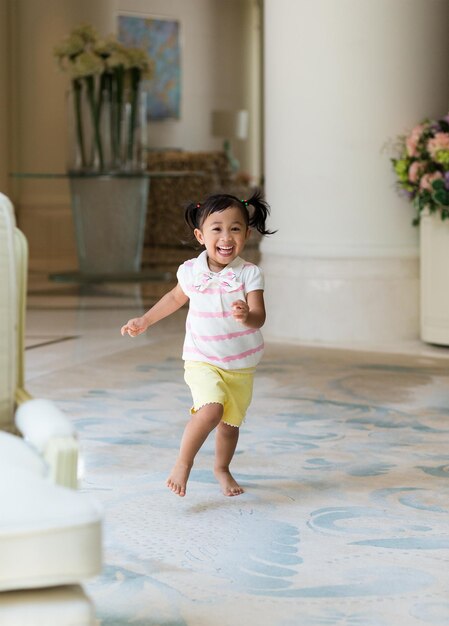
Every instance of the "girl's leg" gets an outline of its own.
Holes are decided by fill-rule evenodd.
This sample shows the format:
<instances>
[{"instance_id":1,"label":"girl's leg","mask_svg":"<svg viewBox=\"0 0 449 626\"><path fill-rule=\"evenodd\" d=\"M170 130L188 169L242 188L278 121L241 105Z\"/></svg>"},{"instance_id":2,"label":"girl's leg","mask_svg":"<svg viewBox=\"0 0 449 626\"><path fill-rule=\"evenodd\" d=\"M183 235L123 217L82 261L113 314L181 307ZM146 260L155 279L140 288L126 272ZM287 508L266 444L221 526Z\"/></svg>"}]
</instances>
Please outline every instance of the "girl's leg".
<instances>
[{"instance_id":1,"label":"girl's leg","mask_svg":"<svg viewBox=\"0 0 449 626\"><path fill-rule=\"evenodd\" d=\"M187 481L196 455L210 433L220 422L223 412L223 406L218 403L214 403L206 405L193 414L185 428L180 447L178 458L166 482L167 486L175 493L180 496L185 496Z\"/></svg>"},{"instance_id":2,"label":"girl's leg","mask_svg":"<svg viewBox=\"0 0 449 626\"><path fill-rule=\"evenodd\" d=\"M233 496L242 494L244 491L235 480L230 472L229 467L235 452L239 436L239 428L220 421L216 433L215 462L214 471L215 475L221 486L224 495Z\"/></svg>"}]
</instances>

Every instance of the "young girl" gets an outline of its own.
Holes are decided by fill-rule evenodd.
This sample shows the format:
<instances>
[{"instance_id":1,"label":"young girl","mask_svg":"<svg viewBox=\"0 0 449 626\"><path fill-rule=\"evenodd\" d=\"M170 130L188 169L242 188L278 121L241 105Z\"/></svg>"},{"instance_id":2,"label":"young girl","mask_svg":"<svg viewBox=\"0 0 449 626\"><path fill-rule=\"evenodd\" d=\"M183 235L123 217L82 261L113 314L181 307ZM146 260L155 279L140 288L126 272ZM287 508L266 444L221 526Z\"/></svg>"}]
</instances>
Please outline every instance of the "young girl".
<instances>
[{"instance_id":1,"label":"young girl","mask_svg":"<svg viewBox=\"0 0 449 626\"><path fill-rule=\"evenodd\" d=\"M177 271L178 284L141 317L129 320L121 329L122 335L138 336L149 327L177 310L189 301L183 356L185 363L185 380L191 390L193 401L190 420L185 427L178 457L166 484L176 495L185 496L187 481L197 453L212 430L216 429L216 440L214 472L225 496L240 495L243 491L232 475L229 468L239 437L239 429L251 400L254 370L262 355L264 345L260 329L266 320L263 294L264 284L262 273L256 265L245 262L240 256L253 226L262 234L272 234L265 225L270 209L258 191L246 201L227 194L212 195L202 204L191 204L186 207L185 218L197 241L206 248L199 256L182 264Z\"/></svg>"}]
</instances>

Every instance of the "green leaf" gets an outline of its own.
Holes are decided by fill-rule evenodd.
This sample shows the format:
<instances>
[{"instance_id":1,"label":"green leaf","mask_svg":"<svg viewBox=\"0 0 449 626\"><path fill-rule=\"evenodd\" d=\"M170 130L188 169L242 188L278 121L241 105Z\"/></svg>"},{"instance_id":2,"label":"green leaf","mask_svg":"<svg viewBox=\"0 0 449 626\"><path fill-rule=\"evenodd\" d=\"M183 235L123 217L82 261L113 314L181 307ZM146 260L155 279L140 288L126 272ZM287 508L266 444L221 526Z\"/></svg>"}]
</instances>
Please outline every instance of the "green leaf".
<instances>
[{"instance_id":1,"label":"green leaf","mask_svg":"<svg viewBox=\"0 0 449 626\"><path fill-rule=\"evenodd\" d=\"M436 203L443 206L449 206L449 192L444 189L442 189L437 191L433 194L433 198Z\"/></svg>"},{"instance_id":2,"label":"green leaf","mask_svg":"<svg viewBox=\"0 0 449 626\"><path fill-rule=\"evenodd\" d=\"M445 190L445 183L442 179L438 179L432 182L432 188L436 191L441 190Z\"/></svg>"},{"instance_id":3,"label":"green leaf","mask_svg":"<svg viewBox=\"0 0 449 626\"><path fill-rule=\"evenodd\" d=\"M423 190L417 197L417 206L419 211L423 211L427 206L431 207L432 204L433 206L433 202L431 194L428 190Z\"/></svg>"}]
</instances>

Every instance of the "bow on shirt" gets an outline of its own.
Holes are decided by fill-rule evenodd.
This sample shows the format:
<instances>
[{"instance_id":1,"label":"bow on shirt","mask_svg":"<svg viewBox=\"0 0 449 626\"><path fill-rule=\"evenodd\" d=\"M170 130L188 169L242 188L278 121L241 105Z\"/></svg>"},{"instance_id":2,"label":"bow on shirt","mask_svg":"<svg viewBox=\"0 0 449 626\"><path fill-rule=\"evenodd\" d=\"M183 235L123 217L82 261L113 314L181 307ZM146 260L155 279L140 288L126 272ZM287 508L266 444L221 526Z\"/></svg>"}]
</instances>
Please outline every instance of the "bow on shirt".
<instances>
[{"instance_id":1,"label":"bow on shirt","mask_svg":"<svg viewBox=\"0 0 449 626\"><path fill-rule=\"evenodd\" d=\"M195 276L194 283L194 288L198 291L203 291L212 286L218 286L224 289L225 291L230 292L234 291L240 288L242 284L237 279L236 274L231 270L219 273L207 272L201 272Z\"/></svg>"}]
</instances>

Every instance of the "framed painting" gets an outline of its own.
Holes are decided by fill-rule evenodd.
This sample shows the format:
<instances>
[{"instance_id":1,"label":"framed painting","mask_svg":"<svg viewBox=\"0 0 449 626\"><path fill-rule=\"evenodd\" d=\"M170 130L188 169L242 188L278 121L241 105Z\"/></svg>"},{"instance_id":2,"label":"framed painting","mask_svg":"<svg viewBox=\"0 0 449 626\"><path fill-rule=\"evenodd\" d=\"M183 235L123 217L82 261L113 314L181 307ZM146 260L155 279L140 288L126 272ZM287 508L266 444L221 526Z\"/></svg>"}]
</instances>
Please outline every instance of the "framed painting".
<instances>
[{"instance_id":1,"label":"framed painting","mask_svg":"<svg viewBox=\"0 0 449 626\"><path fill-rule=\"evenodd\" d=\"M180 119L180 111L181 88L180 83L180 24L178 20L126 14L118 14L118 40L126 46L144 48L154 64L154 73L151 80L143 81L143 88L148 94L148 119L153 120L161 120L169 118Z\"/></svg>"}]
</instances>

